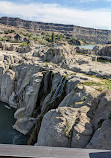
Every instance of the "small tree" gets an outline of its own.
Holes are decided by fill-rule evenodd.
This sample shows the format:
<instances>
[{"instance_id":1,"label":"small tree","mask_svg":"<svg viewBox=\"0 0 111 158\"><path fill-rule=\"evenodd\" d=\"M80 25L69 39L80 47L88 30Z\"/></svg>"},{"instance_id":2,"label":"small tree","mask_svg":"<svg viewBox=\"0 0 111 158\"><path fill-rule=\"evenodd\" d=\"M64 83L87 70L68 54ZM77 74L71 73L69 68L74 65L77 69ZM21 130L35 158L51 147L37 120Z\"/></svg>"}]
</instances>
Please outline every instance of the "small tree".
<instances>
[{"instance_id":1,"label":"small tree","mask_svg":"<svg viewBox=\"0 0 111 158\"><path fill-rule=\"evenodd\" d=\"M55 35L53 31L52 36L52 42L55 42Z\"/></svg>"}]
</instances>

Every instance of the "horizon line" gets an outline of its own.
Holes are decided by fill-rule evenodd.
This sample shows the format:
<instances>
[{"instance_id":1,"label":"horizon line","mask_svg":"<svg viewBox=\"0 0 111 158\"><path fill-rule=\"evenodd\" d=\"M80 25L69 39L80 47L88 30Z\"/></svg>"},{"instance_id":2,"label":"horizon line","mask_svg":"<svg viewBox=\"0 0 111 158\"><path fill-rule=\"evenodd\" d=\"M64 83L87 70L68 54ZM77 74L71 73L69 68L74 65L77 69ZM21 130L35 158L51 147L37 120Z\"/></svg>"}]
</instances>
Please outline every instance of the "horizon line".
<instances>
[{"instance_id":1,"label":"horizon line","mask_svg":"<svg viewBox=\"0 0 111 158\"><path fill-rule=\"evenodd\" d=\"M9 18L20 19L26 21L39 23L50 24L55 24L62 25L66 25L67 27L67 25L71 26L75 26L88 29L92 29L106 31L111 31L110 29L98 29L100 28L97 29L93 27L82 26L78 25L71 24L59 23L53 22L55 23L51 22L47 22L39 21L31 20L19 17L7 16L0 16L0 18Z\"/></svg>"}]
</instances>

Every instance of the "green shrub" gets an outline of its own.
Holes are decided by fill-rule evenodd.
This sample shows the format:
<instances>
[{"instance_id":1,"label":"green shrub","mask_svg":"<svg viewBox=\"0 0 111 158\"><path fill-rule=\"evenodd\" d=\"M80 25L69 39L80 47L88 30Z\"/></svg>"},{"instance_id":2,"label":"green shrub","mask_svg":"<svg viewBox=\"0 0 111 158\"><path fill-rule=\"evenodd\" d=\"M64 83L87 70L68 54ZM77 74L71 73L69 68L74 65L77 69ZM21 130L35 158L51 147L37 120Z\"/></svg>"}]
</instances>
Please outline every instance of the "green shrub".
<instances>
[{"instance_id":1,"label":"green shrub","mask_svg":"<svg viewBox=\"0 0 111 158\"><path fill-rule=\"evenodd\" d=\"M38 40L39 44L43 45L47 45L47 41L43 39L39 38Z\"/></svg>"},{"instance_id":2,"label":"green shrub","mask_svg":"<svg viewBox=\"0 0 111 158\"><path fill-rule=\"evenodd\" d=\"M10 33L15 33L15 30L10 30Z\"/></svg>"},{"instance_id":3,"label":"green shrub","mask_svg":"<svg viewBox=\"0 0 111 158\"><path fill-rule=\"evenodd\" d=\"M27 46L29 45L25 42L22 42L22 46L26 47Z\"/></svg>"},{"instance_id":4,"label":"green shrub","mask_svg":"<svg viewBox=\"0 0 111 158\"><path fill-rule=\"evenodd\" d=\"M4 37L0 37L0 41L7 41L8 39Z\"/></svg>"},{"instance_id":5,"label":"green shrub","mask_svg":"<svg viewBox=\"0 0 111 158\"><path fill-rule=\"evenodd\" d=\"M54 31L51 36L52 42L55 42L55 36Z\"/></svg>"},{"instance_id":6,"label":"green shrub","mask_svg":"<svg viewBox=\"0 0 111 158\"><path fill-rule=\"evenodd\" d=\"M101 79L100 77L100 82L91 81L87 81L80 84L88 86L94 86L98 87L98 90L101 91L106 89L107 90L111 90L111 80L109 79ZM93 76L92 75L92 77L93 77Z\"/></svg>"}]
</instances>

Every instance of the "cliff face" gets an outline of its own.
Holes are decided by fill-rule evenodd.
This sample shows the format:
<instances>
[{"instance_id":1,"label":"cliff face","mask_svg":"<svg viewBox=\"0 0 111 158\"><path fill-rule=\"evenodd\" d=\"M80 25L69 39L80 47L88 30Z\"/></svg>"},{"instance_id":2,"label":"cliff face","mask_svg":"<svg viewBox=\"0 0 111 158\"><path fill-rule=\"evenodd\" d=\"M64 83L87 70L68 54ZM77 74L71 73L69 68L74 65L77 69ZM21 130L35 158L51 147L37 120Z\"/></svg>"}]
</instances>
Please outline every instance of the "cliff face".
<instances>
[{"instance_id":1,"label":"cliff face","mask_svg":"<svg viewBox=\"0 0 111 158\"><path fill-rule=\"evenodd\" d=\"M111 78L111 63L102 64L92 60L91 56L87 56L81 55L76 54L73 47L67 44L54 45L52 50L52 46L42 47L37 46L33 47L33 50L29 50L28 53L23 52L19 53L13 49L4 50L0 51L0 101L7 102L12 107L16 109L14 116L17 119L13 127L13 128L24 134L24 135L32 133L30 138L27 144L31 144L38 143L35 145L46 146L66 147L83 148L92 148L111 149L111 144L109 140L111 139L111 90L111 80L104 80L103 77ZM98 78L90 75L95 75L95 74L103 78ZM102 89L108 89L105 91L101 92Z\"/></svg>"},{"instance_id":2,"label":"cliff face","mask_svg":"<svg viewBox=\"0 0 111 158\"><path fill-rule=\"evenodd\" d=\"M100 43L101 44L108 43L109 40L110 42L111 32L110 30L105 30L90 28L81 27L77 26L74 26L73 35L74 36L76 36L78 38L83 39L90 42L94 42L98 44Z\"/></svg>"},{"instance_id":3,"label":"cliff face","mask_svg":"<svg viewBox=\"0 0 111 158\"><path fill-rule=\"evenodd\" d=\"M73 36L78 38L79 39L83 39L87 41L92 42L99 44L103 44L109 42L110 37L111 35L111 31L105 30L96 29L90 28L81 27L73 25L56 24L50 23L46 23L38 22L28 21L17 18L5 17L1 17L0 19L0 23L3 24L11 26L19 27L22 28L34 31L34 32L39 31L44 31L57 32L62 33L68 36Z\"/></svg>"}]
</instances>

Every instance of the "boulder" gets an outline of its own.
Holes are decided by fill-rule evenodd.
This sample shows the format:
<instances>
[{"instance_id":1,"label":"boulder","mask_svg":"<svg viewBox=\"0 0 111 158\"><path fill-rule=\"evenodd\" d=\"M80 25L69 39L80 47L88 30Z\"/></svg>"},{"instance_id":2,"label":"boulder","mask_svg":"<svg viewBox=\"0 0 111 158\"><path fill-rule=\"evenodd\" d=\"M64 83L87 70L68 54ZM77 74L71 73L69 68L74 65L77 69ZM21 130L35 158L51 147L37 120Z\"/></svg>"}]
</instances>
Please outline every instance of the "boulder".
<instances>
[{"instance_id":1,"label":"boulder","mask_svg":"<svg viewBox=\"0 0 111 158\"><path fill-rule=\"evenodd\" d=\"M15 72L11 70L7 70L2 77L1 86L1 96L0 97L1 101L8 103L9 99L9 98L11 95L14 89L14 82L15 76Z\"/></svg>"},{"instance_id":2,"label":"boulder","mask_svg":"<svg viewBox=\"0 0 111 158\"><path fill-rule=\"evenodd\" d=\"M108 91L104 91L99 95L92 101L92 107L90 111L91 113L92 118L93 116L93 126L94 130L96 130L101 127L101 126L103 122L103 121L108 120L109 116L110 118L111 110L111 92L107 90Z\"/></svg>"},{"instance_id":3,"label":"boulder","mask_svg":"<svg viewBox=\"0 0 111 158\"><path fill-rule=\"evenodd\" d=\"M38 137L37 146L47 146L64 147L86 147L86 146L91 138L92 132L93 131L90 123L90 119L86 115L89 109L87 106L83 106L85 107L78 108L62 107L57 108L59 109L49 111L44 117L42 123Z\"/></svg>"},{"instance_id":4,"label":"boulder","mask_svg":"<svg viewBox=\"0 0 111 158\"><path fill-rule=\"evenodd\" d=\"M68 44L63 44L61 45L54 45L48 49L49 50L45 53L44 58L45 61L50 62L57 64L60 64L61 62L65 62L67 58L68 59L72 57L73 59L74 55L74 50L73 46L71 46Z\"/></svg>"},{"instance_id":5,"label":"boulder","mask_svg":"<svg viewBox=\"0 0 111 158\"><path fill-rule=\"evenodd\" d=\"M23 46L17 47L16 50L18 53L28 53L32 51L32 49L29 45L25 47Z\"/></svg>"},{"instance_id":6,"label":"boulder","mask_svg":"<svg viewBox=\"0 0 111 158\"><path fill-rule=\"evenodd\" d=\"M81 47L76 47L75 50L77 53L84 54L92 54L93 53L92 50L88 49L80 48Z\"/></svg>"},{"instance_id":7,"label":"boulder","mask_svg":"<svg viewBox=\"0 0 111 158\"><path fill-rule=\"evenodd\" d=\"M107 45L105 46L99 50L97 54L100 56L107 56L111 57L111 45Z\"/></svg>"},{"instance_id":8,"label":"boulder","mask_svg":"<svg viewBox=\"0 0 111 158\"><path fill-rule=\"evenodd\" d=\"M94 134L92 138L86 148L91 149L103 149L106 150L104 149L111 150L111 140L110 142L111 138L111 120L107 120L103 122L102 127L97 129Z\"/></svg>"},{"instance_id":9,"label":"boulder","mask_svg":"<svg viewBox=\"0 0 111 158\"><path fill-rule=\"evenodd\" d=\"M92 50L94 53L95 51L96 56L97 55L101 47L99 46L94 46Z\"/></svg>"},{"instance_id":10,"label":"boulder","mask_svg":"<svg viewBox=\"0 0 111 158\"><path fill-rule=\"evenodd\" d=\"M24 117L19 119L15 122L17 123L13 125L13 128L20 132L21 133L25 135L30 132L33 127L35 123L35 122L34 118L26 118Z\"/></svg>"}]
</instances>

